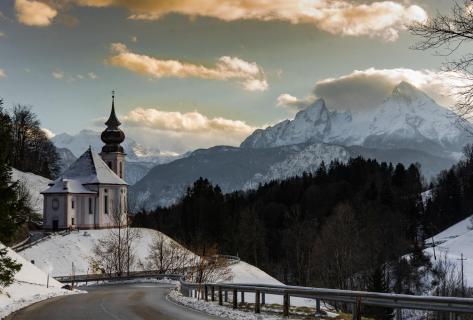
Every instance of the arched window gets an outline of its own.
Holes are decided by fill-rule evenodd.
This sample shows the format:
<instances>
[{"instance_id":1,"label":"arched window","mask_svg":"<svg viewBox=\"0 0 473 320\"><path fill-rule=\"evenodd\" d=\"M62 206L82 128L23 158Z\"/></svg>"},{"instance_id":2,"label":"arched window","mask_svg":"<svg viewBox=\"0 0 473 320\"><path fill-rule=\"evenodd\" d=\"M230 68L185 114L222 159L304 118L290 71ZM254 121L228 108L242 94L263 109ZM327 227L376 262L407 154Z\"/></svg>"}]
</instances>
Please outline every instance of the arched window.
<instances>
[{"instance_id":1,"label":"arched window","mask_svg":"<svg viewBox=\"0 0 473 320\"><path fill-rule=\"evenodd\" d=\"M123 178L123 163L121 162L119 162L119 177L122 178Z\"/></svg>"}]
</instances>

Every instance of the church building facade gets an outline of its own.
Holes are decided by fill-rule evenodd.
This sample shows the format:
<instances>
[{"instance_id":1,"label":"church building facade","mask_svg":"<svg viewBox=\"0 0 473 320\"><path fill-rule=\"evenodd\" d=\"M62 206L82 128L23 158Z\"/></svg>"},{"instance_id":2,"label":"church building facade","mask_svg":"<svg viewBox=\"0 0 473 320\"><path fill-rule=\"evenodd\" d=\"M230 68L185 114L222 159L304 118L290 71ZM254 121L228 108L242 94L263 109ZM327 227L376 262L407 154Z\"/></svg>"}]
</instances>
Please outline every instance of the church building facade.
<instances>
[{"instance_id":1,"label":"church building facade","mask_svg":"<svg viewBox=\"0 0 473 320\"><path fill-rule=\"evenodd\" d=\"M119 127L120 123L115 113L114 96L112 96L112 107L110 116L105 124L107 128L101 133L101 139L104 143L100 154L96 154L90 147L57 179L49 185L48 189L42 192L44 197L43 218L43 230L49 230L76 229L109 228L127 224L127 204L128 184L124 181L125 165L125 153L121 144L125 138L125 134Z\"/></svg>"}]
</instances>

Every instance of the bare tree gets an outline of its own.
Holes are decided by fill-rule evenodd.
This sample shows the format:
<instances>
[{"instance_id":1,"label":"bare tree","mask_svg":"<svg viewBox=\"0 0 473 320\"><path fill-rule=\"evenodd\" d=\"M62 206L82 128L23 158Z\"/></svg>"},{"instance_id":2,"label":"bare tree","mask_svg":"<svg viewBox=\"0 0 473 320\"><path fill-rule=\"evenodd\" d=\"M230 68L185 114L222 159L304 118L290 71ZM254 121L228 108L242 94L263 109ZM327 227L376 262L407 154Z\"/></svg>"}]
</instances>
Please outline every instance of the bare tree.
<instances>
[{"instance_id":1,"label":"bare tree","mask_svg":"<svg viewBox=\"0 0 473 320\"><path fill-rule=\"evenodd\" d=\"M450 15L438 13L435 17L429 19L425 22L421 22L415 23L409 27L412 34L423 38L413 46L414 49L423 50L435 49L438 55L451 56L459 50L464 45L473 40L473 6L470 0L462 3L454 2ZM455 74L461 84L457 85L457 93L459 100L456 105L456 112L460 117L460 124L465 124L473 118L473 53L468 53L447 61L444 65L444 70ZM464 127L472 133L470 127L465 125Z\"/></svg>"},{"instance_id":2,"label":"bare tree","mask_svg":"<svg viewBox=\"0 0 473 320\"><path fill-rule=\"evenodd\" d=\"M179 273L183 272L185 268L191 265L195 261L194 254L173 240L160 233L158 233L154 238L149 248L149 254L147 258L147 268L151 270L158 270L161 274L172 273Z\"/></svg>"},{"instance_id":3,"label":"bare tree","mask_svg":"<svg viewBox=\"0 0 473 320\"><path fill-rule=\"evenodd\" d=\"M205 255L203 250L198 248L191 250L196 254L191 262L187 277L190 280L197 283L208 283L226 281L230 280L232 276L228 260L217 255L217 251L215 247L205 249Z\"/></svg>"},{"instance_id":4,"label":"bare tree","mask_svg":"<svg viewBox=\"0 0 473 320\"><path fill-rule=\"evenodd\" d=\"M93 250L93 254L89 259L90 266L93 271L101 271L110 275L114 274L121 276L126 272L127 276L135 264L136 260L134 245L135 241L141 237L139 229L129 227L128 215L117 208L110 215L110 224L111 228L107 232L106 236L99 240Z\"/></svg>"}]
</instances>

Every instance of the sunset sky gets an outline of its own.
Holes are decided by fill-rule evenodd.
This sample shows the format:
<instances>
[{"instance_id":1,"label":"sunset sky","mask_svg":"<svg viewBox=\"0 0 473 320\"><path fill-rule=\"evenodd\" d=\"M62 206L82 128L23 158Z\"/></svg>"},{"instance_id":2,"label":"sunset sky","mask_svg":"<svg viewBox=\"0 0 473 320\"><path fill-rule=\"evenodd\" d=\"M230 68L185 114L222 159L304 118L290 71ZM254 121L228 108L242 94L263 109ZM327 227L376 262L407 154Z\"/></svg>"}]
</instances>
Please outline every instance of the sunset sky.
<instances>
[{"instance_id":1,"label":"sunset sky","mask_svg":"<svg viewBox=\"0 0 473 320\"><path fill-rule=\"evenodd\" d=\"M112 89L116 90L117 108L125 132L139 142L166 151L179 152L220 144L238 145L252 130L292 117L296 111L317 97L325 98L329 107L335 109L365 110L379 103L399 81L406 80L424 90L445 106L453 103L450 90L453 79L439 71L445 57L409 49L417 40L406 31L406 25L416 21L423 21L437 11L448 11L451 1L439 0L350 1L346 0L205 0L201 1L117 0L0 0L0 95L8 106L18 103L31 105L45 128L56 134L64 132L75 133L86 128L98 130L109 111Z\"/></svg>"}]
</instances>

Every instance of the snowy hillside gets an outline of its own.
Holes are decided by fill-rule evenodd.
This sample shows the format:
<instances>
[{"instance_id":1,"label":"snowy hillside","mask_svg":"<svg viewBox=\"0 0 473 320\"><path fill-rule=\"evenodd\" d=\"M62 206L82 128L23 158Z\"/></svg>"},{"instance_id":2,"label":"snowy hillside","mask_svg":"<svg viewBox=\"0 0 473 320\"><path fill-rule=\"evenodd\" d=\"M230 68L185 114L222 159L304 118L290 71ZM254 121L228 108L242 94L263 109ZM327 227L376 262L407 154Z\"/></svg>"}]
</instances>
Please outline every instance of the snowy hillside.
<instances>
[{"instance_id":1,"label":"snowy hillside","mask_svg":"<svg viewBox=\"0 0 473 320\"><path fill-rule=\"evenodd\" d=\"M435 236L434 235L435 247L437 259L445 254L447 255L447 259L458 266L458 271L460 268L460 264L459 260L462 253L467 260L464 261L464 272L466 281L469 286L473 286L473 225L471 220L468 218L443 231ZM425 250L434 260L433 248L429 248ZM431 244L431 239L428 240L426 244Z\"/></svg>"},{"instance_id":2,"label":"snowy hillside","mask_svg":"<svg viewBox=\"0 0 473 320\"><path fill-rule=\"evenodd\" d=\"M23 266L21 269L15 276L15 282L10 286L0 293L0 319L11 313L28 305L51 297L75 293L68 290L61 289L62 284L51 278L49 280L49 288L47 288L47 274L42 271L19 255L8 248L8 256L12 258ZM4 247L1 243L0 247Z\"/></svg>"},{"instance_id":3,"label":"snowy hillside","mask_svg":"<svg viewBox=\"0 0 473 320\"><path fill-rule=\"evenodd\" d=\"M31 198L31 203L32 207L37 213L42 214L43 210L43 197L40 193L48 188L48 184L52 181L48 179L31 173L26 173L13 168L12 171L12 181L19 181L26 187L30 194Z\"/></svg>"},{"instance_id":4,"label":"snowy hillside","mask_svg":"<svg viewBox=\"0 0 473 320\"><path fill-rule=\"evenodd\" d=\"M242 143L241 147L264 148L308 142L322 142L347 146L358 145L373 148L386 149L409 148L422 150L436 155L449 154L460 151L469 138L466 131L456 126L454 122L455 118L452 112L438 104L424 93L406 82L402 82L394 88L391 95L379 106L370 111L353 113L349 112L330 111L322 98L318 100L304 110L298 112L293 120L286 120L263 130L257 130Z\"/></svg>"},{"instance_id":5,"label":"snowy hillside","mask_svg":"<svg viewBox=\"0 0 473 320\"><path fill-rule=\"evenodd\" d=\"M48 239L33 246L21 252L22 256L29 260L34 260L36 266L42 270L48 272L54 276L66 276L72 274L72 264L74 264L75 274L87 274L89 267L89 259L92 255L95 244L101 239L107 235L108 230L103 229L101 230L89 230L77 232L73 232L64 236L56 234ZM149 246L153 243L153 239L160 233L157 231L149 229L139 228L140 237L134 244L136 251L135 253L139 264L146 264L149 253ZM164 236L167 242L174 241L168 237ZM138 266L133 270L142 270L142 267Z\"/></svg>"}]
</instances>

